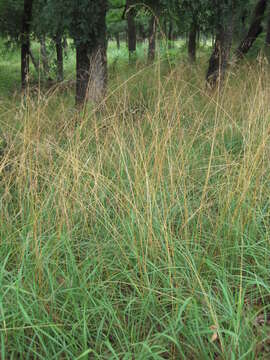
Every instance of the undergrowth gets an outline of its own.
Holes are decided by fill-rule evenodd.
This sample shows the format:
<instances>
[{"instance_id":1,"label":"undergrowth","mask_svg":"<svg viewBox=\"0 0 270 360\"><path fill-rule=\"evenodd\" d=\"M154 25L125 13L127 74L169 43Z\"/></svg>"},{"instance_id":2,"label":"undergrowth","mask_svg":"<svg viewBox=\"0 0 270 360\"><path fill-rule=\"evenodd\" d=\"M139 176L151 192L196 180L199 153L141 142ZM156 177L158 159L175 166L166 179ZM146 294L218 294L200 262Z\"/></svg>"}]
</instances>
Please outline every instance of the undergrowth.
<instances>
[{"instance_id":1,"label":"undergrowth","mask_svg":"<svg viewBox=\"0 0 270 360\"><path fill-rule=\"evenodd\" d=\"M269 192L270 170L269 162L270 110L269 72L263 63L231 71L222 91L212 94L205 92L203 65L191 67L184 63L170 69L158 62L152 66L139 68L128 80L116 75L106 98L102 104L90 107L80 113L75 111L68 95L64 98L60 88L48 93L32 92L18 104L18 99L2 99L0 106L1 133L0 156L0 265L0 346L2 359L263 359L269 358L269 305L270 205Z\"/></svg>"}]
</instances>

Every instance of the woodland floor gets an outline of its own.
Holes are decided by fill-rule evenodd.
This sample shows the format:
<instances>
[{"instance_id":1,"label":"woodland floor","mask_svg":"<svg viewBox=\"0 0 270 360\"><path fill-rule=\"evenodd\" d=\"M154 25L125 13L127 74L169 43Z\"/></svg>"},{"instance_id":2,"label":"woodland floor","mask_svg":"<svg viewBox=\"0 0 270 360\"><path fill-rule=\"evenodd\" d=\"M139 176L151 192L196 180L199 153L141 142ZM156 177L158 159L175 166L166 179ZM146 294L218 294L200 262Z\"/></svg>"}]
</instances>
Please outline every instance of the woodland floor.
<instances>
[{"instance_id":1,"label":"woodland floor","mask_svg":"<svg viewBox=\"0 0 270 360\"><path fill-rule=\"evenodd\" d=\"M147 66L143 59L145 51L142 46L138 52L138 61L130 66L125 49L118 52L112 45L109 51L109 89L106 99L99 106L89 104L83 112L74 111L73 73L74 59L72 54L65 60L66 80L61 87L38 87L38 77L34 75L29 95L22 100L19 91L19 72L18 53L3 54L0 66L0 297L0 359L7 359L206 359L270 359L270 353L270 120L270 66L261 58L246 61L238 68L231 69L222 90L213 94L206 92L204 78L209 51L201 48L197 65L190 66L179 44L168 55L165 50L153 65Z\"/></svg>"}]
</instances>

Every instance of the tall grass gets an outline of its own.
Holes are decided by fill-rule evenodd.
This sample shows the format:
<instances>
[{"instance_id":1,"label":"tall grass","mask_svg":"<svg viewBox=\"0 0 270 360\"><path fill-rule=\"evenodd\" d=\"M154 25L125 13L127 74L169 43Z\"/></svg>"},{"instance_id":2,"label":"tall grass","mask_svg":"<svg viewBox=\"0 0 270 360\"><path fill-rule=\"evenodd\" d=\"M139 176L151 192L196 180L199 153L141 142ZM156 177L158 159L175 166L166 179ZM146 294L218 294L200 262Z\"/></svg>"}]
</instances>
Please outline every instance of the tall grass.
<instances>
[{"instance_id":1,"label":"tall grass","mask_svg":"<svg viewBox=\"0 0 270 360\"><path fill-rule=\"evenodd\" d=\"M159 64L141 70L127 81L116 77L113 86L102 106L89 108L83 113L74 112L69 101L65 101L59 89L49 95L39 92L30 95L19 104L7 99L1 103L0 215L1 219L0 316L1 359L266 359L269 355L269 331L268 322L270 286L269 238L270 212L269 192L270 170L269 160L270 112L269 70L262 65L247 65L229 76L223 90L214 95L205 93L203 69L182 64L171 70Z\"/></svg>"}]
</instances>

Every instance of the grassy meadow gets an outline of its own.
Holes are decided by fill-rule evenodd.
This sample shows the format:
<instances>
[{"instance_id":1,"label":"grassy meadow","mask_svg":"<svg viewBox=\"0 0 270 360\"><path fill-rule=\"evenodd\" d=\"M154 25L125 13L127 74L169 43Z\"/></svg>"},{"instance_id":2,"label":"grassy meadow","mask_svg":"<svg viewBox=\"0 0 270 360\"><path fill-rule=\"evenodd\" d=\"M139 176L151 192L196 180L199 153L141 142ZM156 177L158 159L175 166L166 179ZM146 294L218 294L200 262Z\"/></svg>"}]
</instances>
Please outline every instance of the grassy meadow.
<instances>
[{"instance_id":1,"label":"grassy meadow","mask_svg":"<svg viewBox=\"0 0 270 360\"><path fill-rule=\"evenodd\" d=\"M204 79L208 56L207 50L200 51L197 65L191 66L175 47L167 57L165 50L153 65L146 65L143 59L145 50L141 47L137 64L129 66L126 50L117 51L112 45L109 51L109 87L106 99L101 104L88 106L79 113L74 108L73 70L74 56L66 59L66 82L58 87L40 89L36 78L27 96L22 99L19 90L19 53L3 54L0 66L0 307L0 359L110 359L114 360L181 359L270 359L270 78L269 65L261 59L243 62L239 68L232 68L221 91L211 94L206 91Z\"/></svg>"}]
</instances>

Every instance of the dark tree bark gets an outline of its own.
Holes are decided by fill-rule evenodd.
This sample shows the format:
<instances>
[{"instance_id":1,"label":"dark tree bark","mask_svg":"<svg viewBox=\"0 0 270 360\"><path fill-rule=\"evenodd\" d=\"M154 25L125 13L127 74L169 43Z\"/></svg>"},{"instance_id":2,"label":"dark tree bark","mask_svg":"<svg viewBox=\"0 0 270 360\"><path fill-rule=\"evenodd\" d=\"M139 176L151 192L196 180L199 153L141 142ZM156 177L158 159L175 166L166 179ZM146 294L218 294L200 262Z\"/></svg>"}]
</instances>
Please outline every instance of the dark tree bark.
<instances>
[{"instance_id":1,"label":"dark tree bark","mask_svg":"<svg viewBox=\"0 0 270 360\"><path fill-rule=\"evenodd\" d=\"M59 35L57 35L55 40L55 44L57 59L56 58L57 66L57 81L61 82L64 80L64 76L63 57L63 48L62 37Z\"/></svg>"},{"instance_id":2,"label":"dark tree bark","mask_svg":"<svg viewBox=\"0 0 270 360\"><path fill-rule=\"evenodd\" d=\"M29 72L29 68L30 46L30 24L32 16L32 10L33 0L24 0L24 9L22 23L21 45L21 82L22 90L26 89L28 78Z\"/></svg>"},{"instance_id":3,"label":"dark tree bark","mask_svg":"<svg viewBox=\"0 0 270 360\"><path fill-rule=\"evenodd\" d=\"M206 78L207 85L213 90L216 86L218 81L222 76L222 75L225 71L226 64L225 53L224 45L225 39L225 33L223 27L221 27L217 33L215 38L214 47L213 51L209 60L209 64L207 73Z\"/></svg>"},{"instance_id":4,"label":"dark tree bark","mask_svg":"<svg viewBox=\"0 0 270 360\"><path fill-rule=\"evenodd\" d=\"M89 80L90 63L89 50L87 44L81 44L76 46L76 105L82 105L86 99Z\"/></svg>"},{"instance_id":5,"label":"dark tree bark","mask_svg":"<svg viewBox=\"0 0 270 360\"><path fill-rule=\"evenodd\" d=\"M234 9L232 9L232 14L228 19L224 19L222 8L219 12L220 20L217 26L214 47L213 51L209 60L209 65L206 77L207 86L211 89L215 89L218 84L222 83L228 63L232 42L233 33L233 29Z\"/></svg>"},{"instance_id":6,"label":"dark tree bark","mask_svg":"<svg viewBox=\"0 0 270 360\"><path fill-rule=\"evenodd\" d=\"M84 43L80 42L76 45L76 105L79 107L85 104L86 100L90 99L96 102L100 101L105 94L107 82L107 61L106 52L107 48L106 31L106 1L104 1L98 14L97 33L92 31L89 35L89 41Z\"/></svg>"},{"instance_id":7,"label":"dark tree bark","mask_svg":"<svg viewBox=\"0 0 270 360\"><path fill-rule=\"evenodd\" d=\"M249 50L252 46L257 37L259 36L263 29L261 24L262 22L267 3L267 0L258 0L254 10L253 17L252 21L247 34L241 42L235 53L235 59L238 60L244 57L244 56Z\"/></svg>"},{"instance_id":8,"label":"dark tree bark","mask_svg":"<svg viewBox=\"0 0 270 360\"><path fill-rule=\"evenodd\" d=\"M196 43L197 37L197 23L196 18L193 18L193 20L190 26L189 38L188 43L188 52L189 58L191 63L194 63L196 60L196 49L197 41Z\"/></svg>"},{"instance_id":9,"label":"dark tree bark","mask_svg":"<svg viewBox=\"0 0 270 360\"><path fill-rule=\"evenodd\" d=\"M148 61L149 63L153 61L154 61L155 57L156 47L156 26L157 28L156 16L154 15L152 15L150 20L149 29L149 38L148 57Z\"/></svg>"},{"instance_id":10,"label":"dark tree bark","mask_svg":"<svg viewBox=\"0 0 270 360\"><path fill-rule=\"evenodd\" d=\"M120 48L120 37L118 32L117 34L116 32L115 37L117 47L118 51Z\"/></svg>"},{"instance_id":11,"label":"dark tree bark","mask_svg":"<svg viewBox=\"0 0 270 360\"><path fill-rule=\"evenodd\" d=\"M130 60L132 59L136 51L136 30L135 17L136 13L133 0L127 0L126 5L127 24L128 26L128 47Z\"/></svg>"}]
</instances>

